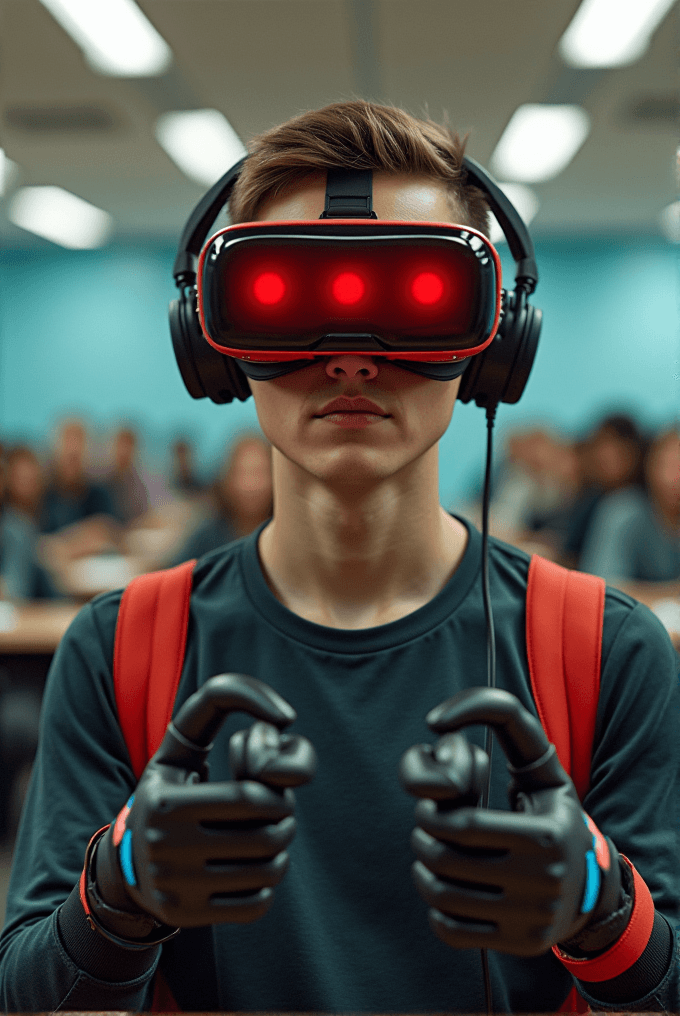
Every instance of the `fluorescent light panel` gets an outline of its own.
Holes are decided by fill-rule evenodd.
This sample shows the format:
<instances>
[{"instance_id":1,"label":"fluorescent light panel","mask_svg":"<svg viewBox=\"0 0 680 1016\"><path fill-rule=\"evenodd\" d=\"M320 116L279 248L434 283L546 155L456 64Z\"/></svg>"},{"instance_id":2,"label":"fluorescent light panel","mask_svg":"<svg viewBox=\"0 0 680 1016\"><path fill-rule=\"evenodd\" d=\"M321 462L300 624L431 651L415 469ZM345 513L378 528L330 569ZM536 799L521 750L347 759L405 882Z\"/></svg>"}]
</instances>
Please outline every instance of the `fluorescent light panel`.
<instances>
[{"instance_id":1,"label":"fluorescent light panel","mask_svg":"<svg viewBox=\"0 0 680 1016\"><path fill-rule=\"evenodd\" d=\"M211 109L164 113L156 122L156 136L159 143L174 162L188 177L205 186L211 186L237 161L247 154L247 150L229 122L219 111Z\"/></svg>"},{"instance_id":2,"label":"fluorescent light panel","mask_svg":"<svg viewBox=\"0 0 680 1016\"><path fill-rule=\"evenodd\" d=\"M514 206L524 223L528 226L535 216L540 206L539 200L534 190L524 184L504 182L497 184L506 195ZM501 243L506 242L506 238L501 227L492 212L491 218L490 241L496 246Z\"/></svg>"},{"instance_id":3,"label":"fluorescent light panel","mask_svg":"<svg viewBox=\"0 0 680 1016\"><path fill-rule=\"evenodd\" d=\"M676 243L680 244L680 199L664 208L659 217L662 232L671 243Z\"/></svg>"},{"instance_id":4,"label":"fluorescent light panel","mask_svg":"<svg viewBox=\"0 0 680 1016\"><path fill-rule=\"evenodd\" d=\"M496 176L507 180L528 183L543 181L556 177L571 161L585 140L590 128L590 118L584 109L573 105L525 104L516 110L506 128L492 156L492 167Z\"/></svg>"},{"instance_id":5,"label":"fluorescent light panel","mask_svg":"<svg viewBox=\"0 0 680 1016\"><path fill-rule=\"evenodd\" d=\"M27 186L19 189L10 202L8 217L13 223L26 230L67 248L76 249L89 249L101 246L111 233L112 219L109 214L58 186Z\"/></svg>"},{"instance_id":6,"label":"fluorescent light panel","mask_svg":"<svg viewBox=\"0 0 680 1016\"><path fill-rule=\"evenodd\" d=\"M646 52L655 30L676 0L584 0L581 4L558 45L559 53L567 64L577 68L622 66L635 62Z\"/></svg>"},{"instance_id":7,"label":"fluorescent light panel","mask_svg":"<svg viewBox=\"0 0 680 1016\"><path fill-rule=\"evenodd\" d=\"M0 196L4 195L10 190L16 179L19 169L18 165L7 157L3 149L0 149Z\"/></svg>"},{"instance_id":8,"label":"fluorescent light panel","mask_svg":"<svg viewBox=\"0 0 680 1016\"><path fill-rule=\"evenodd\" d=\"M104 75L126 77L161 75L171 64L172 53L167 44L133 0L40 0L83 51L88 62L93 69Z\"/></svg>"}]
</instances>

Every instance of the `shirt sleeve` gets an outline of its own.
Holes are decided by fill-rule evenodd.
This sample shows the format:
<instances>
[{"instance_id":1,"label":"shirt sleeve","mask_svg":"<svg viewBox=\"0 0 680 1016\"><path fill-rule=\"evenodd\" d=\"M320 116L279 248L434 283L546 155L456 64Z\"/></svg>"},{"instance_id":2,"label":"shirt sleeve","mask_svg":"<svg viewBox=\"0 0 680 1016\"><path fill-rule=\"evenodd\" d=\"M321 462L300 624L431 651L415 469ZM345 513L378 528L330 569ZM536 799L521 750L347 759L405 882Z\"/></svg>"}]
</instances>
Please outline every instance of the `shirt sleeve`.
<instances>
[{"instance_id":1,"label":"shirt sleeve","mask_svg":"<svg viewBox=\"0 0 680 1016\"><path fill-rule=\"evenodd\" d=\"M39 744L15 846L7 900L5 925L0 938L0 1005L5 1012L72 1010L149 1010L151 983L160 954L160 946L141 951L126 950L103 938L87 924L77 890L87 844L94 833L114 819L136 784L118 721L111 668L114 633L121 592L104 595L82 609L63 638L48 674L42 708Z\"/></svg>"},{"instance_id":2,"label":"shirt sleeve","mask_svg":"<svg viewBox=\"0 0 680 1016\"><path fill-rule=\"evenodd\" d=\"M600 695L591 772L591 787L584 800L584 808L599 828L633 864L649 889L657 912L667 921L674 941L680 915L680 695L678 659L666 631L651 611L618 591L608 590L609 619L605 613L605 628L616 629L602 662ZM663 973L656 984L636 990L633 977L615 982L591 983L575 982L578 989L595 1011L680 1011L680 966L677 945L673 940ZM615 1003L598 1001L598 991L602 999L622 994ZM670 941L667 929L665 941Z\"/></svg>"}]
</instances>

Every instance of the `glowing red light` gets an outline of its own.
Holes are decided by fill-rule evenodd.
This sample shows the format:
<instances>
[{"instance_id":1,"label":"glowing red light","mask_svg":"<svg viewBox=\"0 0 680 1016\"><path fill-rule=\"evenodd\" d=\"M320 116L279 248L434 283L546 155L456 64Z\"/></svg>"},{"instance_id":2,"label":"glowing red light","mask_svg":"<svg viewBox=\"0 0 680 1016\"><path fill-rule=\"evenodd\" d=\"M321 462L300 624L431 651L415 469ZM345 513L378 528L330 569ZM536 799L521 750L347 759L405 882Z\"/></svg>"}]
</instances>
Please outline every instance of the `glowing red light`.
<instances>
[{"instance_id":1,"label":"glowing red light","mask_svg":"<svg viewBox=\"0 0 680 1016\"><path fill-rule=\"evenodd\" d=\"M333 295L338 302L347 305L353 304L359 301L364 294L365 290L365 286L363 280L356 274L352 272L344 272L337 276L333 282L332 289Z\"/></svg>"},{"instance_id":2,"label":"glowing red light","mask_svg":"<svg viewBox=\"0 0 680 1016\"><path fill-rule=\"evenodd\" d=\"M436 274L432 272L422 272L414 280L411 287L414 298L421 304L433 304L440 300L443 294L443 284L441 278Z\"/></svg>"},{"instance_id":3,"label":"glowing red light","mask_svg":"<svg viewBox=\"0 0 680 1016\"><path fill-rule=\"evenodd\" d=\"M271 305L280 302L284 295L285 291L285 285L281 276L274 272L264 272L257 277L254 283L253 290L256 298L261 304Z\"/></svg>"}]
</instances>

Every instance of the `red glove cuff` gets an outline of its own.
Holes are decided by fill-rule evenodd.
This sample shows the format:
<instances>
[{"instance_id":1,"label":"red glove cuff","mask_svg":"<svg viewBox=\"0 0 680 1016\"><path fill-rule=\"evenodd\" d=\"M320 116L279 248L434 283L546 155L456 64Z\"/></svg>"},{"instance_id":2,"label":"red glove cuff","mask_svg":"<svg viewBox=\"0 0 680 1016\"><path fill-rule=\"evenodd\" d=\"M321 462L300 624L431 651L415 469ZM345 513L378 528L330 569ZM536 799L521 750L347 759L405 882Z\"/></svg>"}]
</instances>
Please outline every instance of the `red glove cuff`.
<instances>
[{"instance_id":1,"label":"red glove cuff","mask_svg":"<svg viewBox=\"0 0 680 1016\"><path fill-rule=\"evenodd\" d=\"M86 886L87 871L89 866L92 848L94 844L102 833L106 831L110 827L110 823L95 832L88 844L86 852L84 865L79 882L79 896L86 916L89 923L91 920L91 911L87 897Z\"/></svg>"},{"instance_id":2,"label":"red glove cuff","mask_svg":"<svg viewBox=\"0 0 680 1016\"><path fill-rule=\"evenodd\" d=\"M653 929L655 909L653 900L646 884L629 860L623 854L619 855L632 871L635 891L633 910L627 927L614 944L602 954L592 959L573 959L560 950L558 946L553 946L552 951L559 960L578 980L588 982L597 982L610 980L620 975L634 965L645 950Z\"/></svg>"}]
</instances>

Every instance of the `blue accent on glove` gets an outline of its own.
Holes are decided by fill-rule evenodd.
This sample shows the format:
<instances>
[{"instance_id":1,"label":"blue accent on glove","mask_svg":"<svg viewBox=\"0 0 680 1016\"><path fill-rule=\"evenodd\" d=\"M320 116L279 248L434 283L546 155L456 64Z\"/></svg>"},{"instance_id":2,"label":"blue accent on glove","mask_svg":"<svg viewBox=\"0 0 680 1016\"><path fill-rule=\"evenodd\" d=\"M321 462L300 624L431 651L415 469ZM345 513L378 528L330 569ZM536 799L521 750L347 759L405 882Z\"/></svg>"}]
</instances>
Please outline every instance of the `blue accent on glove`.
<instances>
[{"instance_id":1,"label":"blue accent on glove","mask_svg":"<svg viewBox=\"0 0 680 1016\"><path fill-rule=\"evenodd\" d=\"M131 808L134 801L134 799L135 795L133 794L128 800L126 804L126 807Z\"/></svg>"},{"instance_id":2,"label":"blue accent on glove","mask_svg":"<svg viewBox=\"0 0 680 1016\"><path fill-rule=\"evenodd\" d=\"M591 834L592 838L593 849L587 851L585 856L586 862L586 880L583 899L580 912L585 914L591 912L594 908L598 898L601 884L601 870L597 862L595 850L597 845L595 836ZM587 817L583 815L584 824L588 825Z\"/></svg>"},{"instance_id":3,"label":"blue accent on glove","mask_svg":"<svg viewBox=\"0 0 680 1016\"><path fill-rule=\"evenodd\" d=\"M119 859L122 872L126 882L131 886L137 886L132 857L132 834L131 830L126 830L122 838L119 848Z\"/></svg>"}]
</instances>

